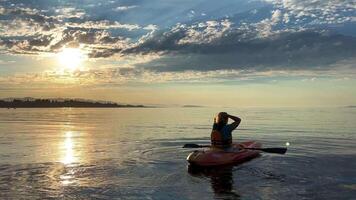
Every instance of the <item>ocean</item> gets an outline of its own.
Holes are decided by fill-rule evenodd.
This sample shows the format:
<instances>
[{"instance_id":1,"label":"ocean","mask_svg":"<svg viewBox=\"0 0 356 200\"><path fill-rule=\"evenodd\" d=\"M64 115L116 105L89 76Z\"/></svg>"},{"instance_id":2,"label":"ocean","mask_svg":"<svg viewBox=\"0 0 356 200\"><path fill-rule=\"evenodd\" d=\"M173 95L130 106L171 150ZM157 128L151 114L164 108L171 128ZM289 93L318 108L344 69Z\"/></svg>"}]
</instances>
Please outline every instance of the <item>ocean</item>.
<instances>
[{"instance_id":1,"label":"ocean","mask_svg":"<svg viewBox=\"0 0 356 200\"><path fill-rule=\"evenodd\" d=\"M341 107L269 108L254 107L248 108L222 108L205 107L182 108L90 108L0 109L0 199L248 199L356 199L356 108ZM240 165L211 170L191 170L186 160L187 155L195 149L183 149L182 146L187 143L208 144L214 115L220 111L224 111L242 118L241 126L233 132L234 141L258 140L265 147L285 147L289 142L288 151L285 155L264 153L259 157Z\"/></svg>"}]
</instances>

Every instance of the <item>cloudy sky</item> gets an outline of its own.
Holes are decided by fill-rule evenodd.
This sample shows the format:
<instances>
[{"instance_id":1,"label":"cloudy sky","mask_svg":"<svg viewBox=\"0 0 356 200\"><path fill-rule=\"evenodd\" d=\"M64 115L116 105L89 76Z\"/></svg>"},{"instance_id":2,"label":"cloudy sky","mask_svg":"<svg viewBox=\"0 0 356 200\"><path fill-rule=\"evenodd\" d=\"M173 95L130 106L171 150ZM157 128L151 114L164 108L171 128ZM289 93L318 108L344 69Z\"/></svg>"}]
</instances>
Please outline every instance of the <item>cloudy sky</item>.
<instances>
[{"instance_id":1,"label":"cloudy sky","mask_svg":"<svg viewBox=\"0 0 356 200\"><path fill-rule=\"evenodd\" d=\"M156 104L191 104L225 106L279 106L356 105L356 2L352 0L175 0L127 0L111 1L89 0L75 1L55 0L51 1L43 0L14 0L10 1L2 0L0 4L0 98L9 97L75 97L135 103Z\"/></svg>"}]
</instances>

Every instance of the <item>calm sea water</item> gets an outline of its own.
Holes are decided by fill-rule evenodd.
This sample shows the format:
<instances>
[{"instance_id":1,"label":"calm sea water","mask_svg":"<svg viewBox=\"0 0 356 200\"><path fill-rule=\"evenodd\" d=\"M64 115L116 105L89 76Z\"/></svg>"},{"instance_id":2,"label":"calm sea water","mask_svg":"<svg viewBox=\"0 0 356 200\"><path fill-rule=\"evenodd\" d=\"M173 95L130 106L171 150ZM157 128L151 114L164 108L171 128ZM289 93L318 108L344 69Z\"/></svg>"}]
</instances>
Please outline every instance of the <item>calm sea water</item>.
<instances>
[{"instance_id":1,"label":"calm sea water","mask_svg":"<svg viewBox=\"0 0 356 200\"><path fill-rule=\"evenodd\" d=\"M42 198L81 199L356 199L356 108L245 108L241 109L229 108L156 108L114 109L59 109L0 109L0 199L38 199ZM193 150L180 148L186 143L208 144L213 115L221 110L240 116L243 120L241 126L233 134L235 141L258 140L266 147L283 147L287 141L291 144L286 155L265 154L251 161L238 166L213 170L196 171L188 168L185 158Z\"/></svg>"}]
</instances>

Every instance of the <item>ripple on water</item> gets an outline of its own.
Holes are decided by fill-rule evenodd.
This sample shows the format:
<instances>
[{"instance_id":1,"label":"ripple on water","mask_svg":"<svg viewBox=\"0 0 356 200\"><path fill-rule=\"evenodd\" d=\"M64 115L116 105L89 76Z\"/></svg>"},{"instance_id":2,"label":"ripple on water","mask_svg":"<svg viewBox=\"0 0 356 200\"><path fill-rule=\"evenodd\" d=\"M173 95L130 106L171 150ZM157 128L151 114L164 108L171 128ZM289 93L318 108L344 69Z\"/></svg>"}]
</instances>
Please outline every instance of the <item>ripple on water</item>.
<instances>
[{"instance_id":1,"label":"ripple on water","mask_svg":"<svg viewBox=\"0 0 356 200\"><path fill-rule=\"evenodd\" d=\"M205 120L208 113L216 113L216 108L193 114L188 109L183 110L167 109L154 110L142 109L129 110L121 109L76 109L28 110L24 109L12 110L5 114L0 112L0 142L2 164L0 164L0 199L18 199L22 198L35 199L92 199L96 198L109 199L234 199L352 199L356 196L355 183L355 175L356 163L354 157L355 152L354 115L345 115L344 111L338 114L333 111L315 115L313 111L283 110L240 110L230 108L247 116L239 129L234 134L234 140L260 140L265 147L283 146L288 141L291 145L285 156L265 154L251 161L227 170L220 169L215 172L193 174L188 172L186 157L193 149L180 148L186 143L209 144L209 134L211 120ZM73 131L71 151L75 157L81 155L83 159L74 160L68 164L48 161L57 161L57 149L48 150L52 144L63 143L63 129ZM162 117L158 120L152 120L152 116L157 116L157 111ZM329 118L336 122L331 124ZM148 111L152 115L146 115Z\"/></svg>"}]
</instances>

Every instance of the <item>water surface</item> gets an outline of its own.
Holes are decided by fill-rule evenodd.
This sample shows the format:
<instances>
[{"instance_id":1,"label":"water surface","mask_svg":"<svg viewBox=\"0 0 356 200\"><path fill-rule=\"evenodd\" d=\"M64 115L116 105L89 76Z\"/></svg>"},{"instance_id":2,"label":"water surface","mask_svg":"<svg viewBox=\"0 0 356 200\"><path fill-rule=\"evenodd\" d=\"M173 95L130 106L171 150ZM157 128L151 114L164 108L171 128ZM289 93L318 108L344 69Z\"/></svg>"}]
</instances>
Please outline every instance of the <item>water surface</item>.
<instances>
[{"instance_id":1,"label":"water surface","mask_svg":"<svg viewBox=\"0 0 356 200\"><path fill-rule=\"evenodd\" d=\"M213 115L222 108L118 108L93 109L65 108L41 109L0 109L0 199L34 199L39 198L96 199L356 199L356 108L319 108L223 108L227 112L236 114L242 118L241 126L233 134L235 140L259 140L264 146L275 147L284 146L287 141L292 143L286 155L264 154L260 157L238 166L221 168L217 170L195 170L188 167L185 158L193 149L182 149L183 144L188 143L208 144Z\"/></svg>"}]
</instances>

